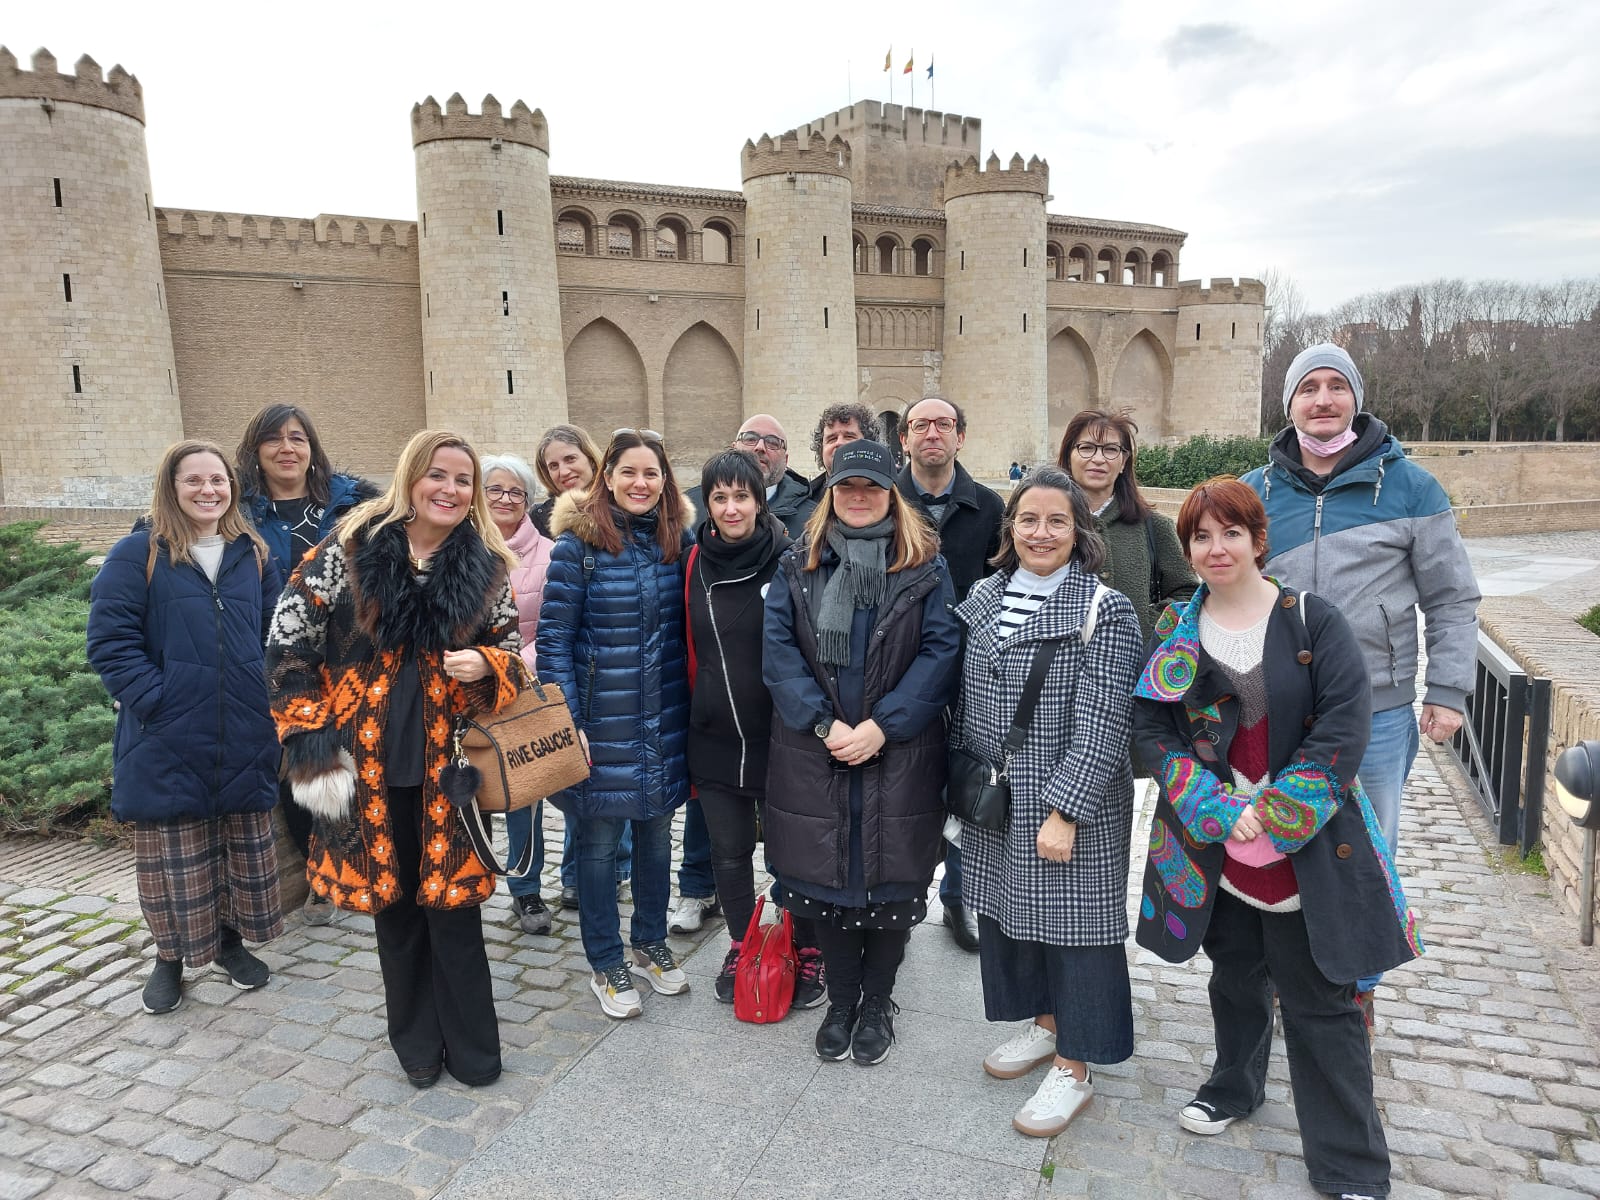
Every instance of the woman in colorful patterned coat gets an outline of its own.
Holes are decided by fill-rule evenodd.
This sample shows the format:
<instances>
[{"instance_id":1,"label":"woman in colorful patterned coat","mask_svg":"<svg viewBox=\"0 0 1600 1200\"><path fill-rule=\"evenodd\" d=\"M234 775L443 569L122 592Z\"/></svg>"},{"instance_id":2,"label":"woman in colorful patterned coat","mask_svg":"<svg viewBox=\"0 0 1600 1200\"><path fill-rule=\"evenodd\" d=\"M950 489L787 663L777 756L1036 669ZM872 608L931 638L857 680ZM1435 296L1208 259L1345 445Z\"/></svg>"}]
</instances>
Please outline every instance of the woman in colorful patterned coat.
<instances>
[{"instance_id":1,"label":"woman in colorful patterned coat","mask_svg":"<svg viewBox=\"0 0 1600 1200\"><path fill-rule=\"evenodd\" d=\"M1229 476L1202 483L1184 502L1176 527L1203 586L1185 606L1168 608L1156 626L1154 652L1134 693L1135 742L1162 788L1151 833L1136 940L1168 961L1183 962L1203 948L1213 964L1209 988L1216 1038L1216 1062L1209 1079L1178 1116L1180 1127L1202 1136L1217 1133L1263 1104L1275 992L1282 1012L1292 1087L1310 1182L1328 1195L1377 1197L1389 1193L1389 1154L1373 1098L1370 1050L1354 981L1412 959L1421 948L1372 808L1354 778L1370 729L1370 689L1359 650L1347 622L1331 605L1260 575L1267 547L1265 513L1253 490Z\"/></svg>"},{"instance_id":2,"label":"woman in colorful patterned coat","mask_svg":"<svg viewBox=\"0 0 1600 1200\"><path fill-rule=\"evenodd\" d=\"M272 620L267 659L272 702L294 798L315 817L307 868L312 888L341 908L373 914L384 984L390 1041L412 1084L427 1088L444 1068L468 1086L489 1083L501 1073L499 1039L478 906L494 892L495 878L472 851L454 807L438 790L438 777L448 758L453 713L499 710L516 696L520 681L518 614L507 572L516 564L487 510L476 453L451 432L422 431L406 445L386 494L356 508L293 574Z\"/></svg>"}]
</instances>

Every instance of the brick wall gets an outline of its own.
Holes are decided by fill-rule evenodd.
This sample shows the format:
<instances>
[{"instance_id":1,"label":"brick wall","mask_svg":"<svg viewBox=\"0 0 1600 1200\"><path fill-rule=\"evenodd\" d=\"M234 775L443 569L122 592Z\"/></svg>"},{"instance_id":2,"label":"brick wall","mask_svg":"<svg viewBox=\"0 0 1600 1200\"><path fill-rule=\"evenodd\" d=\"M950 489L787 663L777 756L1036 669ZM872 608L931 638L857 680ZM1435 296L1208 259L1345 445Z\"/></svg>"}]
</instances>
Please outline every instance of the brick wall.
<instances>
[{"instance_id":1,"label":"brick wall","mask_svg":"<svg viewBox=\"0 0 1600 1200\"><path fill-rule=\"evenodd\" d=\"M1600 457L1592 443L1441 443L1407 443L1406 454L1438 479L1455 505L1472 506L1600 498Z\"/></svg>"},{"instance_id":2,"label":"brick wall","mask_svg":"<svg viewBox=\"0 0 1600 1200\"><path fill-rule=\"evenodd\" d=\"M1547 771L1561 751L1582 740L1600 738L1600 639L1535 598L1485 598L1479 609L1480 626L1527 672L1551 679L1550 741L1545 788L1543 851L1553 890L1572 914L1578 914L1583 839L1554 800L1554 778Z\"/></svg>"}]
</instances>

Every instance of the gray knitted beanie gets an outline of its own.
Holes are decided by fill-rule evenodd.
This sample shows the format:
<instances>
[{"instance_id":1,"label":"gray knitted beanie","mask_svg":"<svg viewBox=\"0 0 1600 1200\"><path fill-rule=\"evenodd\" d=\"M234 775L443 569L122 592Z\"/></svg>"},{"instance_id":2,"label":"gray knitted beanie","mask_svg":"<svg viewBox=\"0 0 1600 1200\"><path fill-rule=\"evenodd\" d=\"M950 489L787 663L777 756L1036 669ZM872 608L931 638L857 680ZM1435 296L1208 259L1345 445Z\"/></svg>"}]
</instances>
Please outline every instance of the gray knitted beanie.
<instances>
[{"instance_id":1,"label":"gray knitted beanie","mask_svg":"<svg viewBox=\"0 0 1600 1200\"><path fill-rule=\"evenodd\" d=\"M1358 414L1363 410L1364 396L1364 383L1358 368L1345 350L1332 343L1321 343L1309 347L1298 354L1290 365L1285 377L1283 393L1283 415L1288 416L1292 398L1299 385L1311 372L1320 368L1331 368L1342 374L1350 384L1355 400L1355 410Z\"/></svg>"}]
</instances>

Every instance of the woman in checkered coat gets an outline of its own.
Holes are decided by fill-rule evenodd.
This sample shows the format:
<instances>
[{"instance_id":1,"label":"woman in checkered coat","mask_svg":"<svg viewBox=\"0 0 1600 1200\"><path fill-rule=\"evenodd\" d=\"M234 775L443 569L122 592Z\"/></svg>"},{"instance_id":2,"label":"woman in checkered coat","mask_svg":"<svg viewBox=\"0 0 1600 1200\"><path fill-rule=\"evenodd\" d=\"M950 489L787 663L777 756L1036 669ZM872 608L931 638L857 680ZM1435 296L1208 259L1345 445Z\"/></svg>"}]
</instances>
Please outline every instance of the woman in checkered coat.
<instances>
[{"instance_id":1,"label":"woman in checkered coat","mask_svg":"<svg viewBox=\"0 0 1600 1200\"><path fill-rule=\"evenodd\" d=\"M1094 1085L1086 1062L1115 1063L1131 1057L1133 1046L1131 996L1124 946L1134 784L1127 757L1130 697L1142 660L1139 620L1128 597L1097 583L1104 549L1085 499L1066 472L1041 468L1013 493L1006 508L997 573L978 583L956 612L967 628L967 645L953 743L997 766L1037 650L1052 641L1057 647L1025 740L1009 764L1011 804L1004 833L962 822L963 900L978 916L986 1015L993 1021L1030 1020L1026 1027L984 1059L984 1069L998 1079L1020 1078L1046 1062L1052 1064L1036 1093L1018 1113L1013 1126L1028 1136L1055 1136L1090 1101Z\"/></svg>"}]
</instances>

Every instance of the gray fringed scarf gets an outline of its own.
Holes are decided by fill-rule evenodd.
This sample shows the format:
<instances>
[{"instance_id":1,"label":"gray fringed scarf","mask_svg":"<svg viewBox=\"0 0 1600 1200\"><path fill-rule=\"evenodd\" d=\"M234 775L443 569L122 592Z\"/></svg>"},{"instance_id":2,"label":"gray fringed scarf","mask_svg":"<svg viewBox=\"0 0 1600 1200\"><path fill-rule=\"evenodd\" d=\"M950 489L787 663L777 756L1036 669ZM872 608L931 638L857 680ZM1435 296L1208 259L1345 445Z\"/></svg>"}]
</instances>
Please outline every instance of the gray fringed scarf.
<instances>
[{"instance_id":1,"label":"gray fringed scarf","mask_svg":"<svg viewBox=\"0 0 1600 1200\"><path fill-rule=\"evenodd\" d=\"M818 659L823 665L846 666L850 661L850 633L854 610L879 605L886 592L886 552L895 531L894 518L886 518L863 528L853 528L835 520L827 535L827 544L839 558L840 564L824 588L817 621Z\"/></svg>"}]
</instances>

